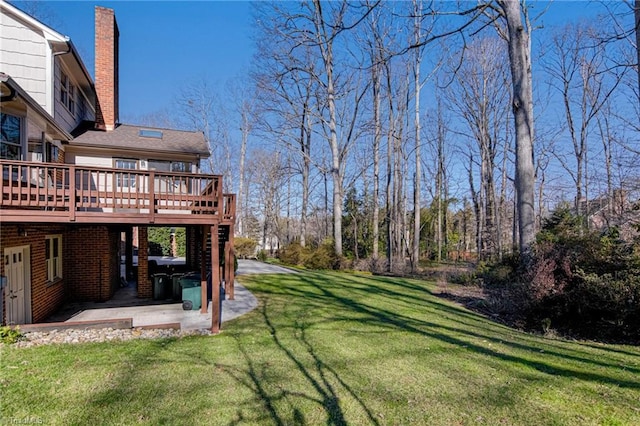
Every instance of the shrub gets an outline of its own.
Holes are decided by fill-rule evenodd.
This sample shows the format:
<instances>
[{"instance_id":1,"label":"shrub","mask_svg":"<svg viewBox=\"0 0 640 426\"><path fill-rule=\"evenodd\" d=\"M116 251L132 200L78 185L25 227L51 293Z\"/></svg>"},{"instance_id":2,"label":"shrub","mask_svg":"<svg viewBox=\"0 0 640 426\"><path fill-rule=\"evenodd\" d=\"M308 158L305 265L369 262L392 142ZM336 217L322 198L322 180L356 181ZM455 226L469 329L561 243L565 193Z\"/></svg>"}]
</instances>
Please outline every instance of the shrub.
<instances>
[{"instance_id":1,"label":"shrub","mask_svg":"<svg viewBox=\"0 0 640 426\"><path fill-rule=\"evenodd\" d=\"M295 266L304 266L305 268L318 270L337 269L344 269L351 265L346 259L336 256L333 242L328 239L317 247L303 247L297 242L292 243L280 250L278 257L282 263Z\"/></svg>"},{"instance_id":2,"label":"shrub","mask_svg":"<svg viewBox=\"0 0 640 426\"><path fill-rule=\"evenodd\" d=\"M304 256L305 258L308 254L308 251L297 242L293 242L279 251L278 257L282 263L289 265L295 266L302 265Z\"/></svg>"},{"instance_id":3,"label":"shrub","mask_svg":"<svg viewBox=\"0 0 640 426\"><path fill-rule=\"evenodd\" d=\"M241 237L234 237L234 247L237 255L241 258L246 258L255 256L255 251L257 246L257 242L253 239Z\"/></svg>"},{"instance_id":4,"label":"shrub","mask_svg":"<svg viewBox=\"0 0 640 426\"><path fill-rule=\"evenodd\" d=\"M603 338L638 341L640 337L640 280L639 271L625 272L613 275L609 274L600 275L594 274L587 274L578 269L575 282L566 295L566 299L571 301L570 305L571 309L567 313L566 322L581 335L591 335L595 333L594 337Z\"/></svg>"},{"instance_id":5,"label":"shrub","mask_svg":"<svg viewBox=\"0 0 640 426\"><path fill-rule=\"evenodd\" d=\"M640 262L632 244L622 241L615 228L599 233L576 229L579 220L565 211L555 213L546 223L529 255L522 259L508 258L481 271L491 304L500 308L499 314L515 323L523 324L529 328L547 331L551 328L579 337L615 341L640 342Z\"/></svg>"},{"instance_id":6,"label":"shrub","mask_svg":"<svg viewBox=\"0 0 640 426\"><path fill-rule=\"evenodd\" d=\"M267 260L268 256L268 254L266 250L260 250L259 252L258 250L257 256L258 260L263 261L263 262Z\"/></svg>"},{"instance_id":7,"label":"shrub","mask_svg":"<svg viewBox=\"0 0 640 426\"><path fill-rule=\"evenodd\" d=\"M15 343L20 340L24 337L17 327L12 329L10 326L0 326L0 343L7 344L11 344Z\"/></svg>"},{"instance_id":8,"label":"shrub","mask_svg":"<svg viewBox=\"0 0 640 426\"><path fill-rule=\"evenodd\" d=\"M320 246L309 251L307 255L302 260L304 266L310 269L322 270L333 269L340 269L340 259L336 256L333 240L325 240Z\"/></svg>"}]
</instances>

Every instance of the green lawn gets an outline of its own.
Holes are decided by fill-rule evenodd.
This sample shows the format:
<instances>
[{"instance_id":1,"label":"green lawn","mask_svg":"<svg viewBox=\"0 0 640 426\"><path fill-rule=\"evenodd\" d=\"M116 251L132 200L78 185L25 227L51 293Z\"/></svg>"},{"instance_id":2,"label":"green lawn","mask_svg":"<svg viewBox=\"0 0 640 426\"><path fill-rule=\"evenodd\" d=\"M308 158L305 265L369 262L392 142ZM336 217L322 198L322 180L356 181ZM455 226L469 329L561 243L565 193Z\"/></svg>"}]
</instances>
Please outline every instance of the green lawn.
<instances>
[{"instance_id":1,"label":"green lawn","mask_svg":"<svg viewBox=\"0 0 640 426\"><path fill-rule=\"evenodd\" d=\"M221 335L165 340L96 344L46 346L26 349L3 347L0 381L0 417L6 424L27 419L45 424L78 425L137 424L184 424L367 425L454 425L458 424L515 425L640 425L640 348L561 341L517 332L431 294L435 284L413 280L330 273L305 272L297 275L242 277L242 282L262 301L258 310L225 325Z\"/></svg>"}]
</instances>

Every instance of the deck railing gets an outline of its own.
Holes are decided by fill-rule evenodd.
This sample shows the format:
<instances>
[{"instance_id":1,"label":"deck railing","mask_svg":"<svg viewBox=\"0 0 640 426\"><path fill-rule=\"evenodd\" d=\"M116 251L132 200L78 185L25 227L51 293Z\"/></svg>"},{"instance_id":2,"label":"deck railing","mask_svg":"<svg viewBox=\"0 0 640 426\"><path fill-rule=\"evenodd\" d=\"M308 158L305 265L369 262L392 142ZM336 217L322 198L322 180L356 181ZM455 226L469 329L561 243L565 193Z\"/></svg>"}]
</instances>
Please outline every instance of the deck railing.
<instances>
[{"instance_id":1,"label":"deck railing","mask_svg":"<svg viewBox=\"0 0 640 426\"><path fill-rule=\"evenodd\" d=\"M223 221L231 224L235 221L236 209L236 194L224 194Z\"/></svg>"},{"instance_id":2,"label":"deck railing","mask_svg":"<svg viewBox=\"0 0 640 426\"><path fill-rule=\"evenodd\" d=\"M64 164L0 160L2 175L0 208L5 209L19 209L67 212L71 221L80 213L113 214L131 214L146 215L152 223L156 215L167 214L171 215L184 214L219 215L227 213L222 192L222 176L214 175L103 168Z\"/></svg>"}]
</instances>

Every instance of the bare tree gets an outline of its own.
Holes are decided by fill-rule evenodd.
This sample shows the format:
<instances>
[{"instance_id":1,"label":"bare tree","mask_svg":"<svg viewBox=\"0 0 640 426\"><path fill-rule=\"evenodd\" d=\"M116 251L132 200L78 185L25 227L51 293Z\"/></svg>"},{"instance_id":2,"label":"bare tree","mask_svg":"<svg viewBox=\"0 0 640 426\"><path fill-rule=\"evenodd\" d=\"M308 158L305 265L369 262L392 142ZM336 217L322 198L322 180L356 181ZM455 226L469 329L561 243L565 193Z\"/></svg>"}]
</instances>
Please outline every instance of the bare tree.
<instances>
[{"instance_id":1,"label":"bare tree","mask_svg":"<svg viewBox=\"0 0 640 426\"><path fill-rule=\"evenodd\" d=\"M434 170L432 174L434 185L433 199L435 200L436 216L435 230L434 234L436 250L436 259L439 263L443 258L443 251L447 245L448 224L447 226L449 201L447 163L449 154L446 150L447 142L448 125L443 114L444 110L440 97L438 97L436 102L437 108L435 112L435 119L432 126L432 132L433 136L431 141L432 155L435 161Z\"/></svg>"},{"instance_id":2,"label":"bare tree","mask_svg":"<svg viewBox=\"0 0 640 426\"><path fill-rule=\"evenodd\" d=\"M508 46L513 89L513 112L515 125L516 143L516 170L515 183L517 195L517 205L519 232L519 246L521 252L527 252L535 239L535 178L533 162L533 151L534 129L531 54L531 25L524 1L496 0L500 13L505 18L507 29L505 35L508 41Z\"/></svg>"},{"instance_id":3,"label":"bare tree","mask_svg":"<svg viewBox=\"0 0 640 426\"><path fill-rule=\"evenodd\" d=\"M294 153L293 162L298 167L301 178L301 193L300 223L298 239L302 247L306 246L307 228L307 220L310 201L310 178L312 165L318 165L312 154L312 141L313 129L317 120L312 114L316 108L314 104L318 88L316 64L312 46L301 46L293 35L283 35L279 29L281 20L290 14L277 4L257 3L260 33L256 55L257 71L253 73L253 78L258 87L259 110L264 114L259 124L260 130L265 139L273 138Z\"/></svg>"},{"instance_id":4,"label":"bare tree","mask_svg":"<svg viewBox=\"0 0 640 426\"><path fill-rule=\"evenodd\" d=\"M261 237L263 245L263 249L268 250L273 254L285 236L281 224L281 205L282 199L285 195L281 189L286 186L286 181L288 180L286 162L281 153L258 150L253 153L249 166L252 171L252 178L254 190L254 204L261 217L262 225Z\"/></svg>"},{"instance_id":5,"label":"bare tree","mask_svg":"<svg viewBox=\"0 0 640 426\"><path fill-rule=\"evenodd\" d=\"M635 26L636 45L637 61L637 65L636 63L638 74L638 99L640 104L640 0L636 0L634 8Z\"/></svg>"},{"instance_id":6,"label":"bare tree","mask_svg":"<svg viewBox=\"0 0 640 426\"><path fill-rule=\"evenodd\" d=\"M250 89L254 88L247 81L235 80L230 83L229 90L230 96L235 101L234 111L237 116L241 138L238 162L238 170L237 174L238 182L236 193L236 200L237 206L242 206L243 199L245 195L245 165L247 153L247 146L249 141L249 137L254 129L258 114L255 101L255 93ZM236 230L239 235L244 236L243 211L239 208L236 221Z\"/></svg>"},{"instance_id":7,"label":"bare tree","mask_svg":"<svg viewBox=\"0 0 640 426\"><path fill-rule=\"evenodd\" d=\"M215 135L216 125L216 115L222 111L216 110L217 102L217 93L211 83L204 79L199 79L185 84L181 91L181 95L176 101L184 127L189 129L203 132L207 144L212 155L209 160L208 166L208 170L213 173L220 173L219 158L216 162L212 159L218 154L222 152L222 145L219 140Z\"/></svg>"},{"instance_id":8,"label":"bare tree","mask_svg":"<svg viewBox=\"0 0 640 426\"><path fill-rule=\"evenodd\" d=\"M284 73L302 73L314 80L314 94L320 103L316 106L331 153L331 162L329 172L332 179L333 209L333 232L336 254L342 255L342 204L343 194L342 183L348 154L355 134L353 122L339 123L339 113L337 103L345 92L341 91L338 68L345 66L336 54L335 46L342 42L343 34L351 30L364 20L375 5L358 7L354 6L355 13L351 13L351 8L347 2L323 4L320 0L309 3L302 3L300 10L287 10L287 5L277 4L271 10L271 22L277 30L275 36L289 46L289 51L294 56L300 52L310 52L310 61L318 61L318 69L301 66L301 62L290 61L291 66L285 68ZM363 97L356 95L358 101ZM358 115L356 106L354 115Z\"/></svg>"},{"instance_id":9,"label":"bare tree","mask_svg":"<svg viewBox=\"0 0 640 426\"><path fill-rule=\"evenodd\" d=\"M408 49L416 48L454 34L460 34L472 27L474 23L479 23L480 27L474 30L474 34L493 24L501 36L507 40L513 90L512 106L516 139L516 172L515 183L517 195L517 204L520 250L526 253L535 239L535 178L533 162L533 149L534 131L531 53L531 25L525 0L496 0L491 2L480 2L468 9L450 12L467 18L459 26L451 30L429 35L419 43L411 44Z\"/></svg>"},{"instance_id":10,"label":"bare tree","mask_svg":"<svg viewBox=\"0 0 640 426\"><path fill-rule=\"evenodd\" d=\"M415 273L418 267L420 256L421 210L421 156L421 134L420 111L420 99L423 82L421 80L420 72L422 64L422 48L415 48L414 53L413 73L414 81L414 128L415 146L414 150L415 158L414 185L414 215L413 219L414 223L413 236L412 257L412 269ZM419 43L422 38L422 0L413 0L414 29L414 43Z\"/></svg>"},{"instance_id":11,"label":"bare tree","mask_svg":"<svg viewBox=\"0 0 640 426\"><path fill-rule=\"evenodd\" d=\"M372 99L373 142L372 151L373 180L372 209L372 266L374 270L378 268L380 230L379 229L379 221L380 207L379 203L380 191L380 147L382 138L383 124L381 111L382 89L382 81L384 69L383 63L388 54L388 49L385 42L385 37L389 30L382 21L382 8L380 7L369 15L369 26L368 37L364 43L369 56L371 77Z\"/></svg>"},{"instance_id":12,"label":"bare tree","mask_svg":"<svg viewBox=\"0 0 640 426\"><path fill-rule=\"evenodd\" d=\"M499 255L499 249L502 245L501 238L500 220L498 213L496 187L498 183L496 179L499 164L499 154L505 152L502 147L508 144L504 134L504 124L509 117L509 93L505 93L504 87L508 87L508 74L505 46L502 40L495 38L484 38L476 41L464 48L464 61L459 65L457 60L450 67L456 67L454 82L446 91L449 104L468 130L469 138L474 142L467 146L469 153L469 166L468 170L473 202L477 215L477 249L481 258L489 258ZM476 165L479 181L478 191L474 191L474 164Z\"/></svg>"},{"instance_id":13,"label":"bare tree","mask_svg":"<svg viewBox=\"0 0 640 426\"><path fill-rule=\"evenodd\" d=\"M606 45L598 42L595 28L585 25L567 26L552 37L553 54L548 55L551 59L546 62L545 68L551 77L553 86L557 88L562 97L564 109L564 119L559 126L568 131L573 150L573 163L567 162L561 154L556 155L575 183L575 208L578 215L582 215L588 202L588 186L586 181L588 162L588 141L598 116L620 82L624 69L619 72L608 71L609 67L606 61L605 49Z\"/></svg>"}]
</instances>

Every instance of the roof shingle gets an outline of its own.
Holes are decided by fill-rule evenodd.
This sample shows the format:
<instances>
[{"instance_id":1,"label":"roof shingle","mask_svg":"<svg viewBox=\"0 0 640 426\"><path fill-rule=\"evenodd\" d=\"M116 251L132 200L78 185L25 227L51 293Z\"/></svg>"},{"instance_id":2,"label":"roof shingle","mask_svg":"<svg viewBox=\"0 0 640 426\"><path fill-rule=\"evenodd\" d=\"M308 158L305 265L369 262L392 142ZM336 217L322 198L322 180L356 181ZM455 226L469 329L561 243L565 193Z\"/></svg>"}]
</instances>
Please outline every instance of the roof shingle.
<instances>
[{"instance_id":1,"label":"roof shingle","mask_svg":"<svg viewBox=\"0 0 640 426\"><path fill-rule=\"evenodd\" d=\"M195 154L205 157L210 155L203 133L199 132L176 130L124 124L118 124L114 130L108 131L89 129L77 129L73 133L75 137L68 145L79 146L128 149L140 151L149 151L170 153ZM155 133L161 131L161 138L140 136L140 130L151 130Z\"/></svg>"}]
</instances>

